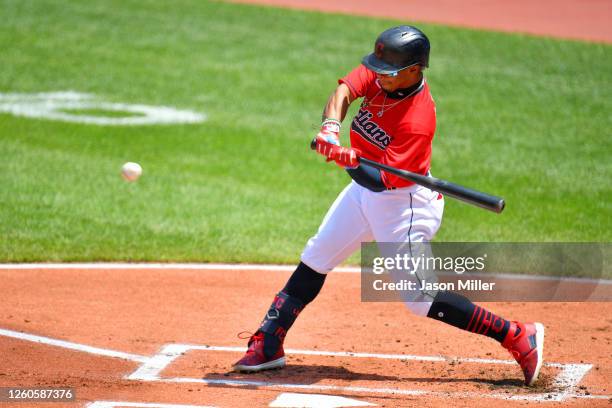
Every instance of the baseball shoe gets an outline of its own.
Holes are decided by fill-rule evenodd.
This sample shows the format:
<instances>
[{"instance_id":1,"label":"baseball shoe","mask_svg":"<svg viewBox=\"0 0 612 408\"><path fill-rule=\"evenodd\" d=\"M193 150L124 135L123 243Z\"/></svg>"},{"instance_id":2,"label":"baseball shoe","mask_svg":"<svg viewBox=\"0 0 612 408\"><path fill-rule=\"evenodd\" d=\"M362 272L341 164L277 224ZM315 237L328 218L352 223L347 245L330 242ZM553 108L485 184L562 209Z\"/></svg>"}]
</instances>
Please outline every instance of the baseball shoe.
<instances>
[{"instance_id":1,"label":"baseball shoe","mask_svg":"<svg viewBox=\"0 0 612 408\"><path fill-rule=\"evenodd\" d=\"M283 347L281 343L279 348L274 355L268 358L264 353L264 333L260 332L256 332L250 339L248 345L248 349L243 357L233 365L233 371L240 372L256 372L273 369L281 368L285 366L285 360Z\"/></svg>"},{"instance_id":2,"label":"baseball shoe","mask_svg":"<svg viewBox=\"0 0 612 408\"><path fill-rule=\"evenodd\" d=\"M543 362L544 334L544 326L540 323L529 323L511 322L509 331L505 339L502 344L512 355L519 364L525 376L525 384L529 386L533 385L537 379Z\"/></svg>"}]
</instances>

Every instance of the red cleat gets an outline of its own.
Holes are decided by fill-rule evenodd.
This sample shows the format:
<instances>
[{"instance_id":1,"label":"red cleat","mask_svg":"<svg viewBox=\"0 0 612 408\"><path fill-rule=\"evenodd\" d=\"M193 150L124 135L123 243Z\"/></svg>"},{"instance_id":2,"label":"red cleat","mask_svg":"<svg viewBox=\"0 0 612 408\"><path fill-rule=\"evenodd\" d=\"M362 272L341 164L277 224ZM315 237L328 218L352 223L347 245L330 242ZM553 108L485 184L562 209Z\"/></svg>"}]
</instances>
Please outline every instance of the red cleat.
<instances>
[{"instance_id":1,"label":"red cleat","mask_svg":"<svg viewBox=\"0 0 612 408\"><path fill-rule=\"evenodd\" d=\"M258 332L250 338L248 345L248 349L243 357L233 365L233 371L240 372L256 372L273 369L281 368L285 366L285 360L283 347L281 343L279 348L273 356L269 358L264 355L264 333Z\"/></svg>"},{"instance_id":2,"label":"red cleat","mask_svg":"<svg viewBox=\"0 0 612 408\"><path fill-rule=\"evenodd\" d=\"M509 331L502 344L512 355L520 365L525 377L525 384L529 386L533 385L537 379L543 362L544 333L544 326L540 323L529 323L511 322Z\"/></svg>"}]
</instances>

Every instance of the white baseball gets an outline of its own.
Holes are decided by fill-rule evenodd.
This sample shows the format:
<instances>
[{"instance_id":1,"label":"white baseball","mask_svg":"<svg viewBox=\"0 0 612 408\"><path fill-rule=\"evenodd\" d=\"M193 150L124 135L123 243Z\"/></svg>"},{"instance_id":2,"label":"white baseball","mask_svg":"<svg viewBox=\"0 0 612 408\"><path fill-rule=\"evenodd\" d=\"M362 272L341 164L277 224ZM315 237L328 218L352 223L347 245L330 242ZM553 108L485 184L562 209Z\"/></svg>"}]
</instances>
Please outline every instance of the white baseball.
<instances>
[{"instance_id":1,"label":"white baseball","mask_svg":"<svg viewBox=\"0 0 612 408\"><path fill-rule=\"evenodd\" d=\"M142 167L138 163L132 162L126 162L122 167L121 172L122 176L126 181L131 182L136 181L142 174Z\"/></svg>"}]
</instances>

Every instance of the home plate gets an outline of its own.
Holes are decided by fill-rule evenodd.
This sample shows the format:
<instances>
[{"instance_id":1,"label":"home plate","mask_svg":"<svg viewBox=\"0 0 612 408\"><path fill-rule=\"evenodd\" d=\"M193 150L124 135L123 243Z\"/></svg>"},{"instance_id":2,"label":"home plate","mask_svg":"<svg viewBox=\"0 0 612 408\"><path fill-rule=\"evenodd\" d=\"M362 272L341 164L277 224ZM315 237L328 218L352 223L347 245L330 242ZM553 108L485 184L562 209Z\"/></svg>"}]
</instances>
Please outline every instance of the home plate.
<instances>
[{"instance_id":1,"label":"home plate","mask_svg":"<svg viewBox=\"0 0 612 408\"><path fill-rule=\"evenodd\" d=\"M338 396L314 394L286 393L281 393L274 401L270 403L269 407L284 408L329 408L350 407L375 406L375 404L370 403Z\"/></svg>"}]
</instances>

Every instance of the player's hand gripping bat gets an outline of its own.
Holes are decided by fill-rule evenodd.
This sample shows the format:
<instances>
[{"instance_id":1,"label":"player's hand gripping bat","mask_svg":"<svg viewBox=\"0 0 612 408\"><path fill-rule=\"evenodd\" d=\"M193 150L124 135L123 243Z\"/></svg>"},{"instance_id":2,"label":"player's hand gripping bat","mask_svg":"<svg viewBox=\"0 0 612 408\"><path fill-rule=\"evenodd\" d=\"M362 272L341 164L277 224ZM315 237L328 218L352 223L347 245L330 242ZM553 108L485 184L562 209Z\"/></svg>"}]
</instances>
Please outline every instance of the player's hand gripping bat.
<instances>
[{"instance_id":1,"label":"player's hand gripping bat","mask_svg":"<svg viewBox=\"0 0 612 408\"><path fill-rule=\"evenodd\" d=\"M475 206L483 208L493 212L500 213L505 209L505 200L502 198L475 190L444 180L411 172L406 170L396 168L361 157L359 159L360 164L365 164L370 166L413 182L422 186ZM316 150L316 138L310 144L311 150Z\"/></svg>"}]
</instances>

